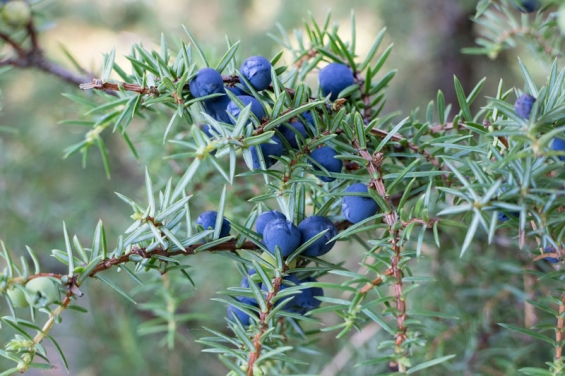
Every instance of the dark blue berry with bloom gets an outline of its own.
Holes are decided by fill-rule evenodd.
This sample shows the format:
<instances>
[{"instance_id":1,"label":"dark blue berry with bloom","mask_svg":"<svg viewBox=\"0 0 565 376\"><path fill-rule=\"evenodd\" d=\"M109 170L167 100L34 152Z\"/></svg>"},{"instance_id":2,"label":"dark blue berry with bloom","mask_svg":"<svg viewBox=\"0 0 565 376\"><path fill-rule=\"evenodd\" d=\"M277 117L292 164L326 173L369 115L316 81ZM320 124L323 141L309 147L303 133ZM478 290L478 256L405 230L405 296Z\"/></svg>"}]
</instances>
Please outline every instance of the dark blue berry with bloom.
<instances>
[{"instance_id":1,"label":"dark blue berry with bloom","mask_svg":"<svg viewBox=\"0 0 565 376\"><path fill-rule=\"evenodd\" d=\"M257 219L256 224L256 231L261 235L263 235L264 229L267 224L271 221L277 219L282 219L286 221L287 218L284 214L279 212L275 210L270 210L272 211L267 211L262 213Z\"/></svg>"},{"instance_id":2,"label":"dark blue berry with bloom","mask_svg":"<svg viewBox=\"0 0 565 376\"><path fill-rule=\"evenodd\" d=\"M266 143L260 144L261 151L265 160L266 167L268 168L276 163L276 159L269 157L270 156L274 156L279 157L283 154L284 150L282 142L278 136L275 135L270 139L276 143ZM251 146L250 149L252 157L252 169L260 169L261 167L259 158L256 151L256 146Z\"/></svg>"},{"instance_id":3,"label":"dark blue berry with bloom","mask_svg":"<svg viewBox=\"0 0 565 376\"><path fill-rule=\"evenodd\" d=\"M265 116L265 113L263 108L258 100L251 96L245 95L236 96L243 104L246 107L251 104L251 111L260 122ZM230 101L226 108L227 113L232 115L236 119L239 117L241 110L233 101Z\"/></svg>"},{"instance_id":4,"label":"dark blue berry with bloom","mask_svg":"<svg viewBox=\"0 0 565 376\"><path fill-rule=\"evenodd\" d=\"M303 315L308 312L320 306L321 302L320 300L316 299L316 297L324 297L323 289L319 287L308 287L301 290L301 294L297 295L294 305L289 311L298 313ZM311 282L317 282L317 280L312 277L308 277L300 281L300 284Z\"/></svg>"},{"instance_id":5,"label":"dark blue berry with bloom","mask_svg":"<svg viewBox=\"0 0 565 376\"><path fill-rule=\"evenodd\" d=\"M239 72L248 80L255 90L260 91L266 89L271 83L271 64L269 60L261 56L254 56L245 60L241 66ZM242 80L242 84L244 84Z\"/></svg>"},{"instance_id":6,"label":"dark blue berry with bloom","mask_svg":"<svg viewBox=\"0 0 565 376\"><path fill-rule=\"evenodd\" d=\"M216 221L218 212L214 211L207 211L200 214L196 220L196 224L200 225L206 230L211 229L215 229ZM224 217L222 223L222 227L220 233L220 238L228 236L231 228L229 221Z\"/></svg>"},{"instance_id":7,"label":"dark blue berry with bloom","mask_svg":"<svg viewBox=\"0 0 565 376\"><path fill-rule=\"evenodd\" d=\"M555 137L553 140L552 146L552 150L561 152L565 151L565 139ZM565 161L565 156L558 156L558 157L561 161ZM563 136L565 137L565 133Z\"/></svg>"},{"instance_id":8,"label":"dark blue berry with bloom","mask_svg":"<svg viewBox=\"0 0 565 376\"><path fill-rule=\"evenodd\" d=\"M198 98L213 94L221 93L225 93L222 76L213 68L203 68L197 72L196 76L190 81L189 86L191 94L196 98ZM212 98L205 101L207 102L213 101L217 98Z\"/></svg>"},{"instance_id":9,"label":"dark blue berry with bloom","mask_svg":"<svg viewBox=\"0 0 565 376\"><path fill-rule=\"evenodd\" d=\"M320 165L325 168L328 172L332 172L337 173L341 172L343 164L340 159L335 158L338 154L335 150L329 147L325 146L314 150L311 152L310 156ZM326 176L322 176L318 175L319 179L325 182L330 182L335 180L335 178ZM319 171L321 170L315 163L311 163L314 169Z\"/></svg>"},{"instance_id":10,"label":"dark blue berry with bloom","mask_svg":"<svg viewBox=\"0 0 565 376\"><path fill-rule=\"evenodd\" d=\"M354 196L344 196L342 200L342 210L344 215L347 220L353 223L358 223L376 214L378 210L378 205L375 200L370 197ZM344 192L351 193L368 193L368 187L362 183L355 183L347 188Z\"/></svg>"},{"instance_id":11,"label":"dark blue berry with bloom","mask_svg":"<svg viewBox=\"0 0 565 376\"><path fill-rule=\"evenodd\" d=\"M284 258L287 257L299 247L301 243L301 233L297 227L293 223L283 219L276 219L267 223L264 228L263 237L263 241L265 245L272 254L275 254L275 250L278 245Z\"/></svg>"},{"instance_id":12,"label":"dark blue berry with bloom","mask_svg":"<svg viewBox=\"0 0 565 376\"><path fill-rule=\"evenodd\" d=\"M528 94L523 94L519 96L514 105L514 108L517 115L524 119L529 119L532 107L536 99L532 96Z\"/></svg>"},{"instance_id":13,"label":"dark blue berry with bloom","mask_svg":"<svg viewBox=\"0 0 565 376\"><path fill-rule=\"evenodd\" d=\"M297 133L301 135L304 139L308 138L307 132L303 123L299 121L295 121L285 125L281 125L277 128L288 142L292 148L298 148Z\"/></svg>"},{"instance_id":14,"label":"dark blue berry with bloom","mask_svg":"<svg viewBox=\"0 0 565 376\"><path fill-rule=\"evenodd\" d=\"M340 92L354 83L354 78L352 70L348 67L342 64L336 63L331 63L319 71L319 82L324 96L331 94L330 99L333 101L337 99Z\"/></svg>"},{"instance_id":15,"label":"dark blue berry with bloom","mask_svg":"<svg viewBox=\"0 0 565 376\"><path fill-rule=\"evenodd\" d=\"M236 307L229 304L227 314L228 318L233 319L236 317L239 319L244 326L248 326L251 321L251 316L245 312ZM248 304L254 306L258 305L256 300L252 298L246 297L238 297L237 300L243 303Z\"/></svg>"},{"instance_id":16,"label":"dark blue berry with bloom","mask_svg":"<svg viewBox=\"0 0 565 376\"><path fill-rule=\"evenodd\" d=\"M318 239L305 250L302 255L313 257L318 257L324 255L332 249L335 243L335 240L329 243L330 240L337 235L338 231L332 221L325 217L319 216L311 216L302 221L298 226L302 237L302 243L306 242L325 230L329 229L322 237Z\"/></svg>"}]
</instances>

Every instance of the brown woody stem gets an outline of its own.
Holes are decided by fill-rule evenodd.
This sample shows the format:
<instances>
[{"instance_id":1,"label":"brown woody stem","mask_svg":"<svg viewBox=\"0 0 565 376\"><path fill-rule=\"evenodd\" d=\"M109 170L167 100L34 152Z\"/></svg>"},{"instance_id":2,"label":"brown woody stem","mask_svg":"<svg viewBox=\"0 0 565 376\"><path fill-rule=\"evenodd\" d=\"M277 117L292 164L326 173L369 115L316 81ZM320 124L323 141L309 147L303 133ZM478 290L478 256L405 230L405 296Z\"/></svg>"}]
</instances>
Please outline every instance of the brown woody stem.
<instances>
[{"instance_id":1,"label":"brown woody stem","mask_svg":"<svg viewBox=\"0 0 565 376\"><path fill-rule=\"evenodd\" d=\"M269 315L273 307L272 300L280 290L283 278L279 276L274 278L273 283L273 291L268 293L266 298L267 310L266 312L260 312L260 331L254 335L253 341L254 349L252 349L249 356L248 363L247 376L253 376L253 369L255 364L257 360L260 356L262 347L261 338L262 336L268 328L268 324L266 321L267 316Z\"/></svg>"},{"instance_id":2,"label":"brown woody stem","mask_svg":"<svg viewBox=\"0 0 565 376\"><path fill-rule=\"evenodd\" d=\"M555 360L561 359L562 355L562 348L563 344L561 343L563 340L564 327L565 321L564 323L565 317L564 319L565 311L565 293L561 295L561 303L559 306L557 325L556 337L555 356Z\"/></svg>"}]
</instances>

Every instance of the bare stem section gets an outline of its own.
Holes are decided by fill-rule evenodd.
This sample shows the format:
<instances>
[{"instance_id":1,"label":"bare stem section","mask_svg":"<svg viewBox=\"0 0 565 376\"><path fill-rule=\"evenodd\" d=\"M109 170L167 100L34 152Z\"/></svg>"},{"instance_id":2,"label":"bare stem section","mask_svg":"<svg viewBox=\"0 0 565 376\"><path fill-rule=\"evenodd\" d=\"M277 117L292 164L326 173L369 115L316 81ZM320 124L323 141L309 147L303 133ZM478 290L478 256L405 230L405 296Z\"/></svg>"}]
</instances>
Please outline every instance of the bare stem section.
<instances>
[{"instance_id":1,"label":"bare stem section","mask_svg":"<svg viewBox=\"0 0 565 376\"><path fill-rule=\"evenodd\" d=\"M32 17L26 27L27 36L21 39L24 41L29 40L28 46L23 42L19 42L12 38L6 33L0 32L0 40L2 40L11 47L14 53L10 56L0 60L0 66L12 66L20 68L34 68L57 77L61 80L76 86L86 81L88 79L76 74L57 64L46 57L39 43L38 33ZM81 71L85 72L87 71L81 68Z\"/></svg>"}]
</instances>

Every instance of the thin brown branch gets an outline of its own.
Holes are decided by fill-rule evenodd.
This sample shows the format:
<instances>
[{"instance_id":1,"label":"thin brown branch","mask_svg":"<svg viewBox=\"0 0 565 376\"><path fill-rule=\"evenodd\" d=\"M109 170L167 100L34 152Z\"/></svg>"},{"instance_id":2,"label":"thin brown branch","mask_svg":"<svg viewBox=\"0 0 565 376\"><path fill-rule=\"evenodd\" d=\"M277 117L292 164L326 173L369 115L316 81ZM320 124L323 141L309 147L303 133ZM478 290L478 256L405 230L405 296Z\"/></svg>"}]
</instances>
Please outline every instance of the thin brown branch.
<instances>
[{"instance_id":1,"label":"thin brown branch","mask_svg":"<svg viewBox=\"0 0 565 376\"><path fill-rule=\"evenodd\" d=\"M49 319L47 321L44 325L40 332L39 331L33 340L34 344L39 344L47 335L49 331L54 324L56 319L61 313L61 312L67 308L71 301L71 297L73 293L69 291L63 300L61 305L54 310L50 315Z\"/></svg>"},{"instance_id":2,"label":"thin brown branch","mask_svg":"<svg viewBox=\"0 0 565 376\"><path fill-rule=\"evenodd\" d=\"M35 52L36 53L41 53L41 49L39 45L38 36L33 17L30 17L30 19L26 27L29 36L31 41L31 51Z\"/></svg>"},{"instance_id":3,"label":"thin brown branch","mask_svg":"<svg viewBox=\"0 0 565 376\"><path fill-rule=\"evenodd\" d=\"M254 372L253 371L254 366L257 360L260 356L262 348L261 338L265 332L268 328L268 324L266 321L267 316L269 315L274 305L273 306L272 300L280 290L283 279L284 278L279 276L274 278L273 283L273 291L268 293L266 298L267 310L266 312L260 312L260 331L254 335L253 341L254 349L252 349L249 356L248 363L247 376L253 376Z\"/></svg>"},{"instance_id":4,"label":"thin brown branch","mask_svg":"<svg viewBox=\"0 0 565 376\"><path fill-rule=\"evenodd\" d=\"M503 44L509 39L515 36L529 37L533 39L537 44L543 48L544 52L550 56L555 57L559 57L563 56L563 53L553 47L545 41L545 37L537 33L535 29L527 27L517 26L519 27L513 28L501 34L498 37L494 42L499 45Z\"/></svg>"},{"instance_id":5,"label":"thin brown branch","mask_svg":"<svg viewBox=\"0 0 565 376\"><path fill-rule=\"evenodd\" d=\"M102 271L110 268L130 261L130 255L138 255L144 258L148 259L158 255L168 257L179 255L193 255L198 247L202 246L202 244L194 244L196 245L189 246L181 250L170 252L161 248L155 249L147 253L144 248L134 248L130 253L123 255L118 258L108 259L101 261L93 270L89 275L92 277ZM220 244L209 249L206 251L234 251L237 249L235 240ZM240 249L255 250L260 248L252 242L248 241L243 243Z\"/></svg>"},{"instance_id":6,"label":"thin brown branch","mask_svg":"<svg viewBox=\"0 0 565 376\"><path fill-rule=\"evenodd\" d=\"M35 278L44 277L49 277L59 279L63 276L61 274L53 273L40 273L30 276L26 279L23 278L25 277L16 277L12 279L11 278L11 283L18 284L22 284L27 281Z\"/></svg>"},{"instance_id":7,"label":"thin brown branch","mask_svg":"<svg viewBox=\"0 0 565 376\"><path fill-rule=\"evenodd\" d=\"M120 83L114 83L104 82L99 79L94 79L88 83L82 83L78 85L81 90L89 90L93 89L105 91L118 91L122 90L135 92L139 94L148 94L158 96L159 92L157 88L153 86L149 87L144 87L136 84Z\"/></svg>"},{"instance_id":8,"label":"thin brown branch","mask_svg":"<svg viewBox=\"0 0 565 376\"><path fill-rule=\"evenodd\" d=\"M466 124L462 123L457 123L456 127L452 122L448 122L444 125L440 124L429 128L429 132L430 134L439 133L445 131L457 129L464 129Z\"/></svg>"},{"instance_id":9,"label":"thin brown branch","mask_svg":"<svg viewBox=\"0 0 565 376\"><path fill-rule=\"evenodd\" d=\"M123 83L119 84L107 82L103 82L102 80L94 78L91 82L85 83L83 79L79 84L80 89L85 90L102 90L106 91L108 90L115 91L122 90L135 92L141 94L148 94L158 96L159 92L156 87L144 87L140 85ZM226 75L222 76L223 82L230 86L234 85L241 82L237 75ZM285 88L289 95L293 98L295 94L294 90L289 88ZM267 89L268 90L272 91L274 90L271 84ZM182 89L189 91L188 84ZM178 102L181 98L174 98Z\"/></svg>"},{"instance_id":10,"label":"thin brown branch","mask_svg":"<svg viewBox=\"0 0 565 376\"><path fill-rule=\"evenodd\" d=\"M369 283L367 283L364 287L360 289L360 293L366 294L364 293L366 293L374 287L382 283L384 281L383 280L382 276L379 276ZM390 276L394 273L392 269L387 269L384 274L386 276Z\"/></svg>"},{"instance_id":11,"label":"thin brown branch","mask_svg":"<svg viewBox=\"0 0 565 376\"><path fill-rule=\"evenodd\" d=\"M163 256L168 257L180 255L194 255L197 248L204 244L195 244L180 250L170 252L159 247L147 253L145 248L134 247L130 252L117 258L110 258L103 260L97 264L89 275L90 277L94 277L98 273L111 268L131 261L130 259L132 255L137 255L145 259L150 259L156 256ZM232 240L227 242L220 244L206 250L206 252L223 251L229 251L233 252L239 249L256 250L260 248L255 243L248 241L244 242L241 247L236 247L236 240ZM41 273L29 276L26 281L19 277L12 280L13 283L23 283L29 280L40 277L50 277L60 279L64 276L63 274L49 273ZM75 275L71 279L73 282L79 275Z\"/></svg>"},{"instance_id":12,"label":"thin brown branch","mask_svg":"<svg viewBox=\"0 0 565 376\"><path fill-rule=\"evenodd\" d=\"M413 218L406 222L404 221L401 222L404 228L410 225L415 223L423 225L427 227L428 228L432 228L435 223L440 221L440 219L436 218L432 218L428 221L426 221L422 219L417 218Z\"/></svg>"},{"instance_id":13,"label":"thin brown branch","mask_svg":"<svg viewBox=\"0 0 565 376\"><path fill-rule=\"evenodd\" d=\"M27 51L18 43L11 38L10 36L3 32L0 32L0 39L4 41L12 47L16 52L19 57L23 58L27 55Z\"/></svg>"},{"instance_id":14,"label":"thin brown branch","mask_svg":"<svg viewBox=\"0 0 565 376\"><path fill-rule=\"evenodd\" d=\"M31 356L18 365L20 373L27 371L29 364L32 363L35 356L37 352L36 347L38 345L47 337L49 332L62 312L66 309L71 302L71 298L74 292L68 291L65 297L60 305L50 313L48 319L40 330L39 329L33 340L32 346L29 347L33 349L30 353Z\"/></svg>"},{"instance_id":15,"label":"thin brown branch","mask_svg":"<svg viewBox=\"0 0 565 376\"><path fill-rule=\"evenodd\" d=\"M318 54L318 51L316 49L312 48L308 51L308 52L299 58L295 65L297 68L301 68L303 64L309 60L314 57Z\"/></svg>"},{"instance_id":16,"label":"thin brown branch","mask_svg":"<svg viewBox=\"0 0 565 376\"><path fill-rule=\"evenodd\" d=\"M145 248L134 247L129 253L124 254L117 258L108 258L101 261L94 267L89 276L93 277L100 272L131 261L131 256L136 255L146 259L150 259L156 256L163 256L168 257L181 255L182 256L194 255L197 248L204 245L200 243L188 246L181 250L169 251L160 247L156 248L151 251L147 252ZM235 240L231 240L220 244L206 250L205 252L226 251L234 252L239 249L252 250L259 250L260 248L254 243L250 241L246 241L238 248ZM30 276L25 280L21 277L14 278L11 282L19 284L38 277L48 277L60 279L66 275L54 273L39 273ZM346 221L335 222L336 227L341 231L351 226L351 222ZM78 278L78 275L73 275L71 280Z\"/></svg>"},{"instance_id":17,"label":"thin brown branch","mask_svg":"<svg viewBox=\"0 0 565 376\"><path fill-rule=\"evenodd\" d=\"M27 65L30 67L34 67L46 73L48 73L59 78L68 83L74 85L79 85L86 80L85 78L74 73L66 69L59 65L54 63L46 58L41 54L34 62L32 65Z\"/></svg>"},{"instance_id":18,"label":"thin brown branch","mask_svg":"<svg viewBox=\"0 0 565 376\"><path fill-rule=\"evenodd\" d=\"M237 83L241 83L241 81L237 75L224 75L226 76L222 76L223 82L227 84L229 85L227 86L233 86ZM294 89L288 88L285 87L285 91L290 95L291 99L293 99L296 93ZM273 92L274 88L272 84L265 89L272 92ZM314 97L310 97L310 100L316 100L318 99Z\"/></svg>"},{"instance_id":19,"label":"thin brown branch","mask_svg":"<svg viewBox=\"0 0 565 376\"><path fill-rule=\"evenodd\" d=\"M388 207L383 209L385 212L383 218L385 222L389 227L389 232L391 236L391 246L394 252L390 269L390 271L396 280L396 282L393 286L394 293L396 300L396 308L398 312L396 316L398 330L395 342L399 349L407 337L406 333L407 329L404 323L406 319L406 304L403 295L403 290L402 271L399 265L401 259L400 238L400 233L395 225L398 219L398 215L393 203L387 194L381 172L381 168L384 157L382 153L376 152L372 155L365 149L360 147L358 140L354 138L353 146L367 163L367 169L369 174L372 178L369 184L369 189L375 189L386 203ZM405 370L403 365L399 364L399 371L404 372Z\"/></svg>"},{"instance_id":20,"label":"thin brown branch","mask_svg":"<svg viewBox=\"0 0 565 376\"><path fill-rule=\"evenodd\" d=\"M422 149L418 146L409 142L409 141L402 136L398 134L393 134L390 139L394 141L401 142L405 143L409 149L421 154L433 165L441 169L441 164L426 151ZM375 135L383 139L389 135L389 132L379 129L372 129L371 134Z\"/></svg>"},{"instance_id":21,"label":"thin brown branch","mask_svg":"<svg viewBox=\"0 0 565 376\"><path fill-rule=\"evenodd\" d=\"M13 48L16 56L8 57L0 61L0 66L13 66L19 68L35 68L52 75L56 76L64 81L74 85L78 85L86 81L86 78L75 74L50 60L46 58L40 46L37 31L32 17L26 27L30 46L26 48L23 44L18 42L13 39L6 33L0 32L0 40L4 41Z\"/></svg>"},{"instance_id":22,"label":"thin brown branch","mask_svg":"<svg viewBox=\"0 0 565 376\"><path fill-rule=\"evenodd\" d=\"M561 359L562 355L562 345L565 322L565 317L564 319L565 311L565 293L561 295L561 303L559 306L559 312L557 324L556 338L555 357L556 360Z\"/></svg>"}]
</instances>

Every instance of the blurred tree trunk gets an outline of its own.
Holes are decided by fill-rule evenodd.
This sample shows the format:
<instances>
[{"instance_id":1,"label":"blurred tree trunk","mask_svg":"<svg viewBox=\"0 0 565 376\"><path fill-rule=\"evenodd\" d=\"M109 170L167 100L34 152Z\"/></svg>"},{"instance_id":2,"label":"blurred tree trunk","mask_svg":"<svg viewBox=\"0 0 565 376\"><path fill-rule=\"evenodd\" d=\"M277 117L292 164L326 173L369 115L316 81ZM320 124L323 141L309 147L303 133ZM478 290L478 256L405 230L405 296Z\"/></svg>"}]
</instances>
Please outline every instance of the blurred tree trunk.
<instances>
[{"instance_id":1,"label":"blurred tree trunk","mask_svg":"<svg viewBox=\"0 0 565 376\"><path fill-rule=\"evenodd\" d=\"M443 92L447 103L452 103L454 107L450 115L452 116L459 111L458 103L453 82L454 75L459 79L466 93L470 92L478 80L475 68L478 64L478 59L484 59L484 56L462 55L461 49L467 47L476 45L472 19L474 12L474 2L468 1L438 0L417 1L418 6L431 22L429 26L435 36L435 45L433 49L437 55L431 58L437 63L435 81L432 85Z\"/></svg>"}]
</instances>

